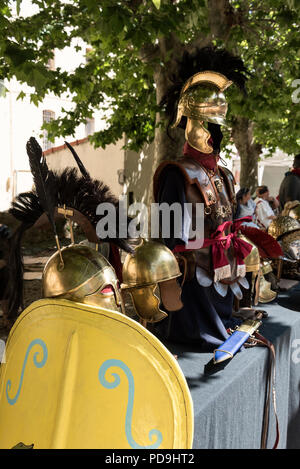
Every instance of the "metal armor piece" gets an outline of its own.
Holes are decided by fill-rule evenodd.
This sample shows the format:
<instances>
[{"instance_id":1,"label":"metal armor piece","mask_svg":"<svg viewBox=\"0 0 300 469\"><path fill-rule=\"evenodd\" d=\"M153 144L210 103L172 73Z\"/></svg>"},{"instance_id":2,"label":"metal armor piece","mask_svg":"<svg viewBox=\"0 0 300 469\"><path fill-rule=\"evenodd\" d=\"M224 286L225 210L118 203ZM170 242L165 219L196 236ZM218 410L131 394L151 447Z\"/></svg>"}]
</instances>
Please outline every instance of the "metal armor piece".
<instances>
[{"instance_id":1,"label":"metal armor piece","mask_svg":"<svg viewBox=\"0 0 300 469\"><path fill-rule=\"evenodd\" d=\"M91 248L81 245L71 245L61 250L64 266L61 266L60 257L58 252L52 255L45 266L42 279L44 297L49 298L65 298L69 300L92 305L100 306L109 310L122 311L122 300L115 271L106 259L98 252Z\"/></svg>"},{"instance_id":2,"label":"metal armor piece","mask_svg":"<svg viewBox=\"0 0 300 469\"><path fill-rule=\"evenodd\" d=\"M296 260L300 260L300 231L294 231L294 232L286 234L282 239L281 241L281 245L284 252L289 258Z\"/></svg>"},{"instance_id":3,"label":"metal armor piece","mask_svg":"<svg viewBox=\"0 0 300 469\"><path fill-rule=\"evenodd\" d=\"M180 298L181 290L176 280L181 274L176 258L173 254L167 247L160 243L143 239L136 248L133 254L128 254L124 261L123 270L123 281L122 288L128 290L132 297L135 308L139 317L149 322L157 322L167 317L166 313L159 308L159 299L154 292L158 284L161 295L161 301L168 310L178 310L182 308L182 304Z\"/></svg>"},{"instance_id":4,"label":"metal armor piece","mask_svg":"<svg viewBox=\"0 0 300 469\"><path fill-rule=\"evenodd\" d=\"M183 87L181 91L178 107L176 120L172 127L178 126L183 116L187 117L187 122L185 135L188 142L191 146L197 150L208 154L212 152L213 148L207 143L211 136L209 131L203 126L203 122L209 122L221 125L225 125L225 119L228 107L226 101L223 91L233 83L223 75L219 73L211 71L205 71L196 74L189 78Z\"/></svg>"},{"instance_id":5,"label":"metal armor piece","mask_svg":"<svg viewBox=\"0 0 300 469\"><path fill-rule=\"evenodd\" d=\"M269 261L264 260L261 265L261 269L262 275L266 275L272 272L273 271L271 262Z\"/></svg>"},{"instance_id":6,"label":"metal armor piece","mask_svg":"<svg viewBox=\"0 0 300 469\"><path fill-rule=\"evenodd\" d=\"M264 276L260 276L259 298L259 302L262 303L268 303L272 301L276 298L277 294L277 293L271 290L271 283L266 280L265 280Z\"/></svg>"},{"instance_id":7,"label":"metal armor piece","mask_svg":"<svg viewBox=\"0 0 300 469\"><path fill-rule=\"evenodd\" d=\"M188 119L185 132L185 137L191 146L197 150L199 150L200 143L201 141L201 152L209 154L213 152L213 148L208 142L211 136L209 131L203 126L201 121L196 120L192 119Z\"/></svg>"},{"instance_id":8,"label":"metal armor piece","mask_svg":"<svg viewBox=\"0 0 300 469\"><path fill-rule=\"evenodd\" d=\"M295 205L294 206L294 207L289 210L289 216L295 219L300 222L300 202L296 201L299 203Z\"/></svg>"},{"instance_id":9,"label":"metal armor piece","mask_svg":"<svg viewBox=\"0 0 300 469\"><path fill-rule=\"evenodd\" d=\"M300 230L300 223L295 219L289 216L278 216L273 220L269 226L268 231L268 233L276 239L280 239L284 234L290 233L297 230Z\"/></svg>"},{"instance_id":10,"label":"metal armor piece","mask_svg":"<svg viewBox=\"0 0 300 469\"><path fill-rule=\"evenodd\" d=\"M240 234L240 238L252 245L252 249L250 253L244 260L244 262L246 266L246 272L254 272L258 273L260 269L260 258L259 251L255 244L251 242L248 238Z\"/></svg>"}]
</instances>

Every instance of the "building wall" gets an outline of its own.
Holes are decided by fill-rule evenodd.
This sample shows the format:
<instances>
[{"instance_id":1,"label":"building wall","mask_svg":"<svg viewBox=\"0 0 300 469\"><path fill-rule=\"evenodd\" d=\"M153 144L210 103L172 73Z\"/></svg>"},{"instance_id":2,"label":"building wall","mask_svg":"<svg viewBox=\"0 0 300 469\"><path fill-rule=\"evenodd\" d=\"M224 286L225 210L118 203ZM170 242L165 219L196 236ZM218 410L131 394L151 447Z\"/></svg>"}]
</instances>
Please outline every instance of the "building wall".
<instances>
[{"instance_id":1,"label":"building wall","mask_svg":"<svg viewBox=\"0 0 300 469\"><path fill-rule=\"evenodd\" d=\"M119 171L124 173L124 150L121 149L124 143L121 139L117 144L107 146L105 150L98 148L96 149L86 140L78 145L73 145L84 165L93 178L101 180L110 187L111 191L117 196L121 195L123 191L123 185L119 183ZM49 149L45 154L47 162L50 169L60 171L68 167L77 167L76 163L68 147L52 152Z\"/></svg>"},{"instance_id":2,"label":"building wall","mask_svg":"<svg viewBox=\"0 0 300 469\"><path fill-rule=\"evenodd\" d=\"M151 190L152 192L152 171L154 159L154 144L149 145L145 145L143 149L138 153L128 150L125 151L124 172L125 180L124 189L124 193L127 194L129 202L147 203L148 197Z\"/></svg>"},{"instance_id":3,"label":"building wall","mask_svg":"<svg viewBox=\"0 0 300 469\"><path fill-rule=\"evenodd\" d=\"M26 151L26 143L31 136L35 137L43 147L43 133L41 129L43 122L43 110L53 111L56 118L62 115L62 107L67 111L74 108L71 94L64 94L58 97L53 94L47 95L43 101L37 106L30 102L30 95L34 90L14 79L9 81L4 81L4 85L7 91L5 96L0 96L0 126L1 148L0 195L0 211L7 210L13 198L19 193L32 189L32 178L29 168L28 157ZM55 50L54 67L59 67L63 70L70 72L85 62L86 45L83 41L75 40L71 46L61 51ZM71 141L82 139L88 135L88 128L84 123L76 128L74 135L63 138L57 138L50 144L54 147L63 144L65 139ZM105 126L105 117L101 111L95 109L94 118L94 131L102 130ZM16 99L22 90L25 95L24 99ZM73 48L78 44L82 49L79 53ZM108 170L108 165L101 170L106 174ZM116 151L119 151L118 144ZM111 153L107 153L108 158ZM118 164L113 161L113 165Z\"/></svg>"}]
</instances>

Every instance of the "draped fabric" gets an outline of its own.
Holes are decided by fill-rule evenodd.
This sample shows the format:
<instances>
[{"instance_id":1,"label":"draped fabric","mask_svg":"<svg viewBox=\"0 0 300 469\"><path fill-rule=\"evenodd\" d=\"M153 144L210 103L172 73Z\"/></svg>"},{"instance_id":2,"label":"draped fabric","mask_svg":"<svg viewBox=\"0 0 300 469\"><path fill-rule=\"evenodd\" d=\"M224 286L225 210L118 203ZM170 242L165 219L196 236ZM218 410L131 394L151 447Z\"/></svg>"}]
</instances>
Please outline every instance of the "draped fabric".
<instances>
[{"instance_id":1,"label":"draped fabric","mask_svg":"<svg viewBox=\"0 0 300 469\"><path fill-rule=\"evenodd\" d=\"M168 311L169 317L154 326L153 330L162 340L166 339L173 342L182 343L192 343L200 345L202 350L207 350L212 351L224 342L228 336L226 327L233 326L237 323L231 319L233 304L233 295L230 289L224 297L217 293L213 285L206 287L201 286L195 277L193 280L184 284L182 290L182 294L183 308L179 311L172 313ZM190 221L184 211L184 203L186 202L184 180L180 170L175 167L165 169L160 178L160 187L158 198L159 203L166 202L170 204L177 202L181 204L182 208L182 218L183 226L189 225ZM164 239L165 244L172 250L177 246L185 246L187 240L184 234L187 230L183 230L182 236L175 237L171 218L171 237Z\"/></svg>"}]
</instances>

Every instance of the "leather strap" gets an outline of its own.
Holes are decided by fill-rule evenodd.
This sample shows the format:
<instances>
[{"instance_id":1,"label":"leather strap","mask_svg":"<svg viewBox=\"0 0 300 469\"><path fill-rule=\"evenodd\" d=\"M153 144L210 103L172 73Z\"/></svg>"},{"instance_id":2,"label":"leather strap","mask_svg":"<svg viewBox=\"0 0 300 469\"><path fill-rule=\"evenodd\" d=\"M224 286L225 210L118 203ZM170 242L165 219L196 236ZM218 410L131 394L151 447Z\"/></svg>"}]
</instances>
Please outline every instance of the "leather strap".
<instances>
[{"instance_id":1,"label":"leather strap","mask_svg":"<svg viewBox=\"0 0 300 469\"><path fill-rule=\"evenodd\" d=\"M268 340L258 332L255 332L253 341L255 341L258 345L268 347L269 351L269 364L267 378L266 397L264 409L263 424L262 434L261 439L261 449L267 449L267 440L269 425L269 419L271 399L272 394L272 399L274 411L276 422L276 438L272 449L277 449L280 437L279 423L276 405L275 377L275 361L276 357L274 345Z\"/></svg>"}]
</instances>

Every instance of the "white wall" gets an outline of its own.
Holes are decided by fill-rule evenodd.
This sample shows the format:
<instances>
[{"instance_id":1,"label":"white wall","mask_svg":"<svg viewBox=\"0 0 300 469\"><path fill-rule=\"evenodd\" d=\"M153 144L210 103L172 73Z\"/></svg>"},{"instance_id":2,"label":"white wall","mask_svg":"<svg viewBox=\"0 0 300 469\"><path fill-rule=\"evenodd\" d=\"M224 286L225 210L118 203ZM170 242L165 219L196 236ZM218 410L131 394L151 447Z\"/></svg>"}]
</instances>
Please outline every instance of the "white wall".
<instances>
[{"instance_id":1,"label":"white wall","mask_svg":"<svg viewBox=\"0 0 300 469\"><path fill-rule=\"evenodd\" d=\"M7 92L5 96L0 98L0 127L1 149L0 194L0 211L7 210L13 197L19 193L31 189L32 181L26 150L26 143L30 136L34 136L43 147L43 140L41 127L43 123L43 110L50 110L54 112L56 118L62 114L61 109L70 110L74 107L72 96L65 94L60 97L50 94L37 106L30 102L30 95L33 89L14 80L4 82ZM72 42L72 47L66 48L62 51L55 50L55 66L70 72L85 62L86 44L82 41L77 40ZM74 135L55 139L52 146L58 146L63 144L65 140L72 141L87 137L85 125L81 124L77 127ZM95 123L95 131L103 129L105 125L102 112L97 110L94 115ZM26 95L23 100L16 100L22 90ZM83 49L78 52L74 49L75 45L80 45Z\"/></svg>"},{"instance_id":2,"label":"white wall","mask_svg":"<svg viewBox=\"0 0 300 469\"><path fill-rule=\"evenodd\" d=\"M122 195L123 187L124 186L119 183L118 170L124 171L124 150L121 149L125 142L121 139L117 144L107 146L105 150L99 148L95 149L88 141L73 146L84 165L94 179L98 179L102 181L110 187L112 193L116 196ZM65 148L58 151L46 154L47 163L50 169L60 171L67 167L77 167L73 157L69 149Z\"/></svg>"}]
</instances>

